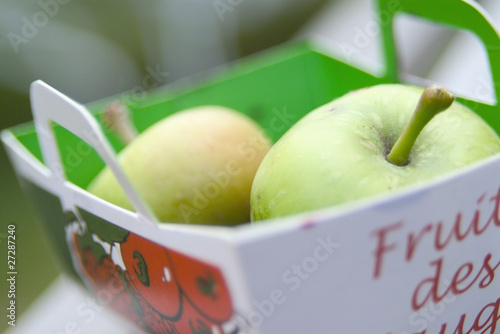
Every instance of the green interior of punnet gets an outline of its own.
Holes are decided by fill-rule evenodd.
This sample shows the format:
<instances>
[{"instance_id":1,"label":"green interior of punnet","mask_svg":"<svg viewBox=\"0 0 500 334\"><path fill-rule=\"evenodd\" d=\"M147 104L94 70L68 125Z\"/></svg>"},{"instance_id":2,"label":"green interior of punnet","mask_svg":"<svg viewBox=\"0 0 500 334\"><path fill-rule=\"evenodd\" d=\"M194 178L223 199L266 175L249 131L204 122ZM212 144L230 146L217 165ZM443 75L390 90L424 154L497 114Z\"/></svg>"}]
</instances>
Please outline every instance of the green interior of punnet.
<instances>
[{"instance_id":1,"label":"green interior of punnet","mask_svg":"<svg viewBox=\"0 0 500 334\"><path fill-rule=\"evenodd\" d=\"M164 117L177 111L200 105L218 105L230 107L249 115L259 123L275 141L298 120L312 110L353 89L397 80L388 76L378 77L335 59L318 50L312 42L300 42L279 47L204 76L165 86L143 95L125 93L92 103L86 106L99 121L99 114L110 101L119 99L128 105L135 126L141 131ZM68 180L85 189L95 175L103 168L104 164L95 151L77 137L62 127L55 125L54 129ZM13 133L33 155L43 162L33 124L25 124L12 129ZM499 132L498 113L493 111L491 106L460 99L478 112ZM118 153L123 147L119 140L111 133L105 131L107 137Z\"/></svg>"},{"instance_id":2,"label":"green interior of punnet","mask_svg":"<svg viewBox=\"0 0 500 334\"><path fill-rule=\"evenodd\" d=\"M350 90L380 82L376 77L352 67L314 50L309 43L301 43L274 50L216 71L212 74L171 85L140 95L133 92L123 93L85 106L100 120L99 115L110 101L119 99L129 107L133 121L139 132L168 115L184 109L201 105L219 105L229 107L249 115L264 127L273 140L277 140L290 126L307 113L317 107ZM54 125L54 129L68 180L85 189L94 176L102 169L104 164L95 151L80 139L64 128ZM28 150L43 163L43 160L33 124L25 124L12 129L13 133ZM124 148L119 140L111 133L104 131L107 137L117 152Z\"/></svg>"}]
</instances>

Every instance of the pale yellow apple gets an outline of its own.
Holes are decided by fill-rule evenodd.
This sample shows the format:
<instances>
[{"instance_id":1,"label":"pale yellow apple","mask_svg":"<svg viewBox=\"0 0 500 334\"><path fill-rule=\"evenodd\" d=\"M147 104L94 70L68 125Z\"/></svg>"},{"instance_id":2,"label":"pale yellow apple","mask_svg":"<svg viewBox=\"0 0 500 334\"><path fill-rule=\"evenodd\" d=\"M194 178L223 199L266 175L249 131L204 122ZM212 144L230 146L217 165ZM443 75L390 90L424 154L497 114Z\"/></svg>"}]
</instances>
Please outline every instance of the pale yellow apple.
<instances>
[{"instance_id":1,"label":"pale yellow apple","mask_svg":"<svg viewBox=\"0 0 500 334\"><path fill-rule=\"evenodd\" d=\"M270 148L271 142L259 125L247 116L234 110L218 106L202 106L175 113L154 124L138 136L118 154L119 162L135 188L161 222L174 222L231 225L250 221L250 193L253 180L258 167L263 158ZM89 185L88 190L100 198L127 209L133 209L109 168L105 168Z\"/></svg>"}]
</instances>

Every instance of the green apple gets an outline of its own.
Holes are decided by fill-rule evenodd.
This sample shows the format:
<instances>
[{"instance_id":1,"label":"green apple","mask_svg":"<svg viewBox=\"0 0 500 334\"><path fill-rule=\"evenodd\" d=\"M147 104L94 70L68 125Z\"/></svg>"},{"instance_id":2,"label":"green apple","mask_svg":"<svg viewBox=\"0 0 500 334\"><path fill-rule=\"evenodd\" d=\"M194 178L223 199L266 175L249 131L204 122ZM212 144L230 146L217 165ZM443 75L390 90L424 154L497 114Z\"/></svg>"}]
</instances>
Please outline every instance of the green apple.
<instances>
[{"instance_id":1,"label":"green apple","mask_svg":"<svg viewBox=\"0 0 500 334\"><path fill-rule=\"evenodd\" d=\"M263 160L255 176L251 196L251 220L256 221L338 205L427 181L488 157L500 151L500 139L491 127L474 112L454 100L453 96L443 88L436 86L424 88L400 84L382 84L353 91L312 111L301 119L280 138Z\"/></svg>"},{"instance_id":2,"label":"green apple","mask_svg":"<svg viewBox=\"0 0 500 334\"><path fill-rule=\"evenodd\" d=\"M169 222L232 225L250 221L250 194L252 182L257 169L272 143L257 123L242 113L221 106L203 106L178 112L159 121L134 138L130 125L116 107L110 108L105 122L113 130L130 142L118 155L119 162L132 184L161 222ZM114 204L132 210L131 205L111 171L106 166L89 185L88 191L97 196Z\"/></svg>"}]
</instances>

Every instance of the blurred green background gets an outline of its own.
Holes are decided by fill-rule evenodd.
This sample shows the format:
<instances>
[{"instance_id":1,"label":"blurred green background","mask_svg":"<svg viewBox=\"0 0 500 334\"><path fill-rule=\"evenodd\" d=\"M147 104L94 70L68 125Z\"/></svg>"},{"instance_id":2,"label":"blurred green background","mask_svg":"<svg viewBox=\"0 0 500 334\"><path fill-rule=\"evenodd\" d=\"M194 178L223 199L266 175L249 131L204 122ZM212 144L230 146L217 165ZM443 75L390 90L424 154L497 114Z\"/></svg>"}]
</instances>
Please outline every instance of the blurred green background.
<instances>
[{"instance_id":1,"label":"blurred green background","mask_svg":"<svg viewBox=\"0 0 500 334\"><path fill-rule=\"evenodd\" d=\"M31 81L41 79L80 102L87 103L121 92L139 87L148 89L200 73L289 40L328 0L158 0L138 1L122 0L31 0L27 1L1 0L0 5L0 130L32 120L28 91ZM17 315L22 319L22 314L59 273L43 236L37 225L37 217L22 193L2 145L0 149L0 203L1 207L0 256L6 259L7 251L6 233L8 224L16 224L17 277L16 288ZM6 279L0 279L0 308L5 310L8 301L6 295L8 289ZM6 262L1 259L2 273L7 273ZM157 74L154 80L143 80L153 72ZM0 332L8 326L2 319Z\"/></svg>"}]
</instances>

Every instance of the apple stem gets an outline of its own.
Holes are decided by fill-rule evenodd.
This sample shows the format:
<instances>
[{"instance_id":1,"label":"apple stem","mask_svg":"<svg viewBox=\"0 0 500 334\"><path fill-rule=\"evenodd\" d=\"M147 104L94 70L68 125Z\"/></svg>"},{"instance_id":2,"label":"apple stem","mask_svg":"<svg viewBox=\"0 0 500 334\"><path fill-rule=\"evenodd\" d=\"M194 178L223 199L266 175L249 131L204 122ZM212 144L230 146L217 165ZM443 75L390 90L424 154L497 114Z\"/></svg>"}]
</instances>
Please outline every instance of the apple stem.
<instances>
[{"instance_id":1,"label":"apple stem","mask_svg":"<svg viewBox=\"0 0 500 334\"><path fill-rule=\"evenodd\" d=\"M112 101L106 108L102 116L103 125L113 132L122 140L124 144L128 144L137 137L137 131L132 122L130 118L130 114L128 108L122 103L118 101Z\"/></svg>"},{"instance_id":2,"label":"apple stem","mask_svg":"<svg viewBox=\"0 0 500 334\"><path fill-rule=\"evenodd\" d=\"M432 118L440 112L445 110L454 102L454 96L442 86L432 85L425 89L421 96L410 120L387 156L387 160L391 163L400 166L407 165L410 152L418 136L422 130L429 122Z\"/></svg>"}]
</instances>

